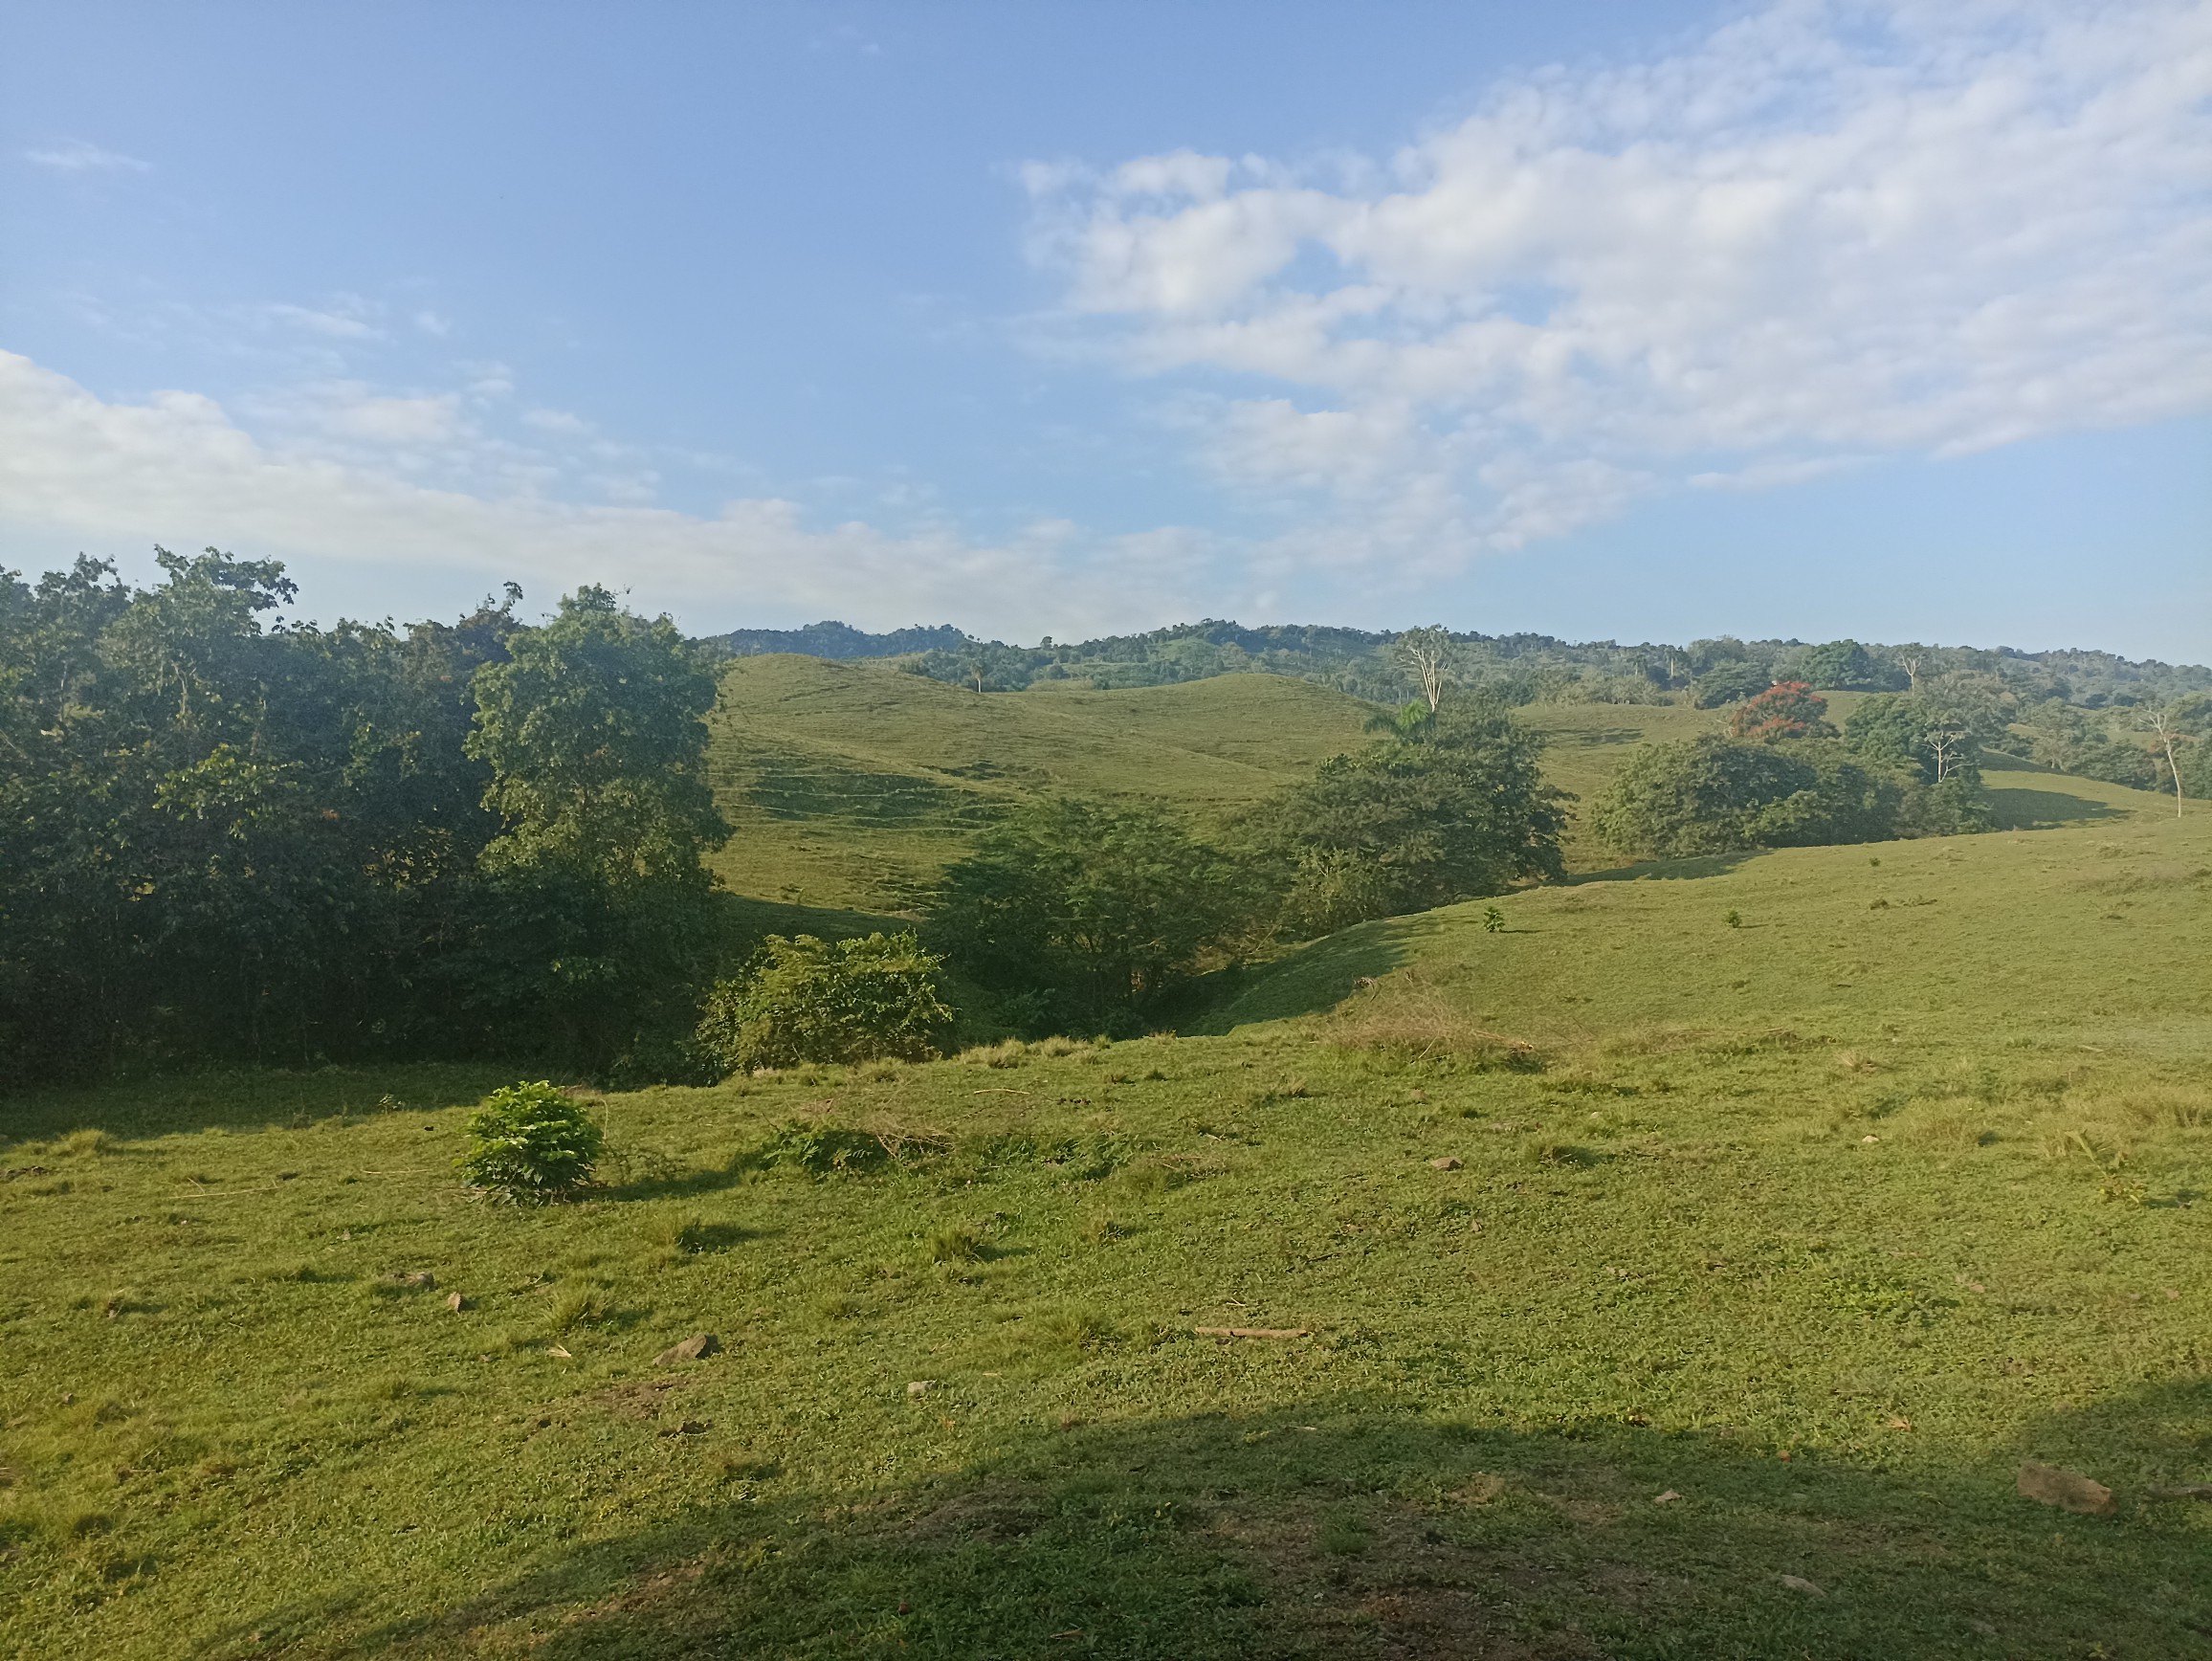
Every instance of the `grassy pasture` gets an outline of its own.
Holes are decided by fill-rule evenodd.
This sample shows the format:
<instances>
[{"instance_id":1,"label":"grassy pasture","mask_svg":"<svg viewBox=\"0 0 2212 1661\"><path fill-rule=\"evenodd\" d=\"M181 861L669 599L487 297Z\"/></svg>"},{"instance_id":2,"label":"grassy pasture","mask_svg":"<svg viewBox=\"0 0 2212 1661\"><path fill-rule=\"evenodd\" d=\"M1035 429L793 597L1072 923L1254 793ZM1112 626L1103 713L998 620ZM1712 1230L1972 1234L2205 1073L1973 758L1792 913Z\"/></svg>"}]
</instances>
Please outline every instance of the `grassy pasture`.
<instances>
[{"instance_id":1,"label":"grassy pasture","mask_svg":"<svg viewBox=\"0 0 2212 1661\"><path fill-rule=\"evenodd\" d=\"M1049 681L1022 694L978 694L875 665L775 655L735 660L725 672L710 760L719 800L739 832L717 863L729 888L758 913L758 926L846 933L908 909L981 824L1028 793L1053 788L1167 802L1211 825L1306 773L1320 761L1369 742L1362 726L1374 706L1326 688L1268 675L1228 675L1183 684L1107 692ZM1517 718L1550 737L1546 777L1586 805L1639 743L1688 738L1722 725L1726 713L1671 705L1531 705ZM2146 793L2022 767L1989 772L2001 825L2017 828L2092 822L2157 805ZM1621 861L1583 831L1574 816L1565 841L1570 870L1612 869ZM1845 720L1859 695L1832 694L1834 719Z\"/></svg>"},{"instance_id":2,"label":"grassy pasture","mask_svg":"<svg viewBox=\"0 0 2212 1661\"><path fill-rule=\"evenodd\" d=\"M721 858L726 880L739 893L777 901L882 913L904 909L981 823L1027 794L1052 788L1171 802L1209 823L1299 777L1326 757L1359 745L1370 705L1327 689L1273 675L1233 675L1179 685L1101 693L1064 687L984 696L874 664L775 655L734 660L725 672L709 761L719 800L739 833Z\"/></svg>"},{"instance_id":3,"label":"grassy pasture","mask_svg":"<svg viewBox=\"0 0 2212 1661\"><path fill-rule=\"evenodd\" d=\"M2179 820L2106 801L2113 815L2060 830L1642 867L1501 900L1507 929L1485 933L1475 905L1348 931L1252 975L1202 1032L1118 1045L1010 1047L928 1066L825 1070L604 1100L617 1163L601 1197L538 1212L480 1204L455 1185L460 1118L493 1075L452 1068L160 1081L0 1104L0 1651L27 1656L845 1656L2181 1657L2212 1653L2212 1505L2155 1495L2212 1475L2212 812ZM2086 1471L2118 1493L2110 1517L2046 1510L2012 1491L2022 1458ZM724 1353L664 1370L654 1353L703 1329ZM1211 1340L1199 1325L1304 1332L1300 1338Z\"/></svg>"}]
</instances>

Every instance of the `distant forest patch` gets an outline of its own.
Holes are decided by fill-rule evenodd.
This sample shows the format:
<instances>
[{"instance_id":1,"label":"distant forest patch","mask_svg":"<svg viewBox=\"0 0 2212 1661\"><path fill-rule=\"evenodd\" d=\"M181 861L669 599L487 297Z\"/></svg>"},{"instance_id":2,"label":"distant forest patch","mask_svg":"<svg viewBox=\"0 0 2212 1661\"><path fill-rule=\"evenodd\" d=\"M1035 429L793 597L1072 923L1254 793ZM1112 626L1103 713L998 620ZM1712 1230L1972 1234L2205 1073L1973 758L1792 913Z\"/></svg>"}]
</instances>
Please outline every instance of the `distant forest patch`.
<instances>
[{"instance_id":1,"label":"distant forest patch","mask_svg":"<svg viewBox=\"0 0 2212 1661\"><path fill-rule=\"evenodd\" d=\"M1660 702L1685 692L1700 706L1715 707L1752 698L1778 682L1801 680L1822 691L1899 692L1917 690L1923 681L1965 675L1993 677L2021 704L2060 703L2086 710L2124 708L2212 691L2212 667L2138 660L2085 648L2029 652L2007 648L1709 638L1687 644L1573 642L1538 633L1448 632L1456 679L1514 702ZM947 624L872 633L830 620L793 630L740 630L702 640L708 650L733 656L788 652L829 659L902 658L916 674L984 692L1019 691L1044 682L1070 681L1105 689L1164 684L1243 673L1276 674L1319 682L1360 697L1395 703L1420 691L1390 632L1315 625L1250 626L1208 620L1064 645L1048 637L1031 647L972 637Z\"/></svg>"}]
</instances>

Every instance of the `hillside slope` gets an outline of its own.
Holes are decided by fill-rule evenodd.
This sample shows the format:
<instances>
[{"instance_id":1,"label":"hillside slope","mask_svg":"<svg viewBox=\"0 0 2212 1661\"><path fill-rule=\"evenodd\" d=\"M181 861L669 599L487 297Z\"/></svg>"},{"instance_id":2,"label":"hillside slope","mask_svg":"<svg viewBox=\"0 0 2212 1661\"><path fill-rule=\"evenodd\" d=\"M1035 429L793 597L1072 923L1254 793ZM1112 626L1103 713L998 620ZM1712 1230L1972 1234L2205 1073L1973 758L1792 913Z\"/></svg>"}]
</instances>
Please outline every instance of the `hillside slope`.
<instances>
[{"instance_id":1,"label":"hillside slope","mask_svg":"<svg viewBox=\"0 0 2212 1661\"><path fill-rule=\"evenodd\" d=\"M718 799L738 833L715 863L732 892L761 902L845 913L818 924L840 932L859 918L904 912L982 824L1025 795L1048 789L1165 802L1211 824L1304 775L1322 760L1370 742L1362 727L1376 706L1325 687L1278 675L1248 674L1103 693L1071 682L1044 682L1027 692L980 694L874 663L765 654L730 663L712 722L710 766ZM1582 812L1638 744L1689 738L1722 725L1726 713L1667 705L1531 704L1515 717L1549 738L1546 777L1574 797L1565 847L1571 871L1604 871L1622 862L1584 830ZM2088 822L2160 806L2153 795L2023 767L1989 772L2000 824L2007 828ZM772 910L776 927L805 926L803 911ZM1847 716L1855 694L1834 698L1836 719Z\"/></svg>"},{"instance_id":2,"label":"hillside slope","mask_svg":"<svg viewBox=\"0 0 2212 1661\"><path fill-rule=\"evenodd\" d=\"M1509 897L1502 934L1464 906L1319 941L1250 985L1212 1036L1006 1048L928 1065L832 1069L606 1097L609 1186L582 1204L531 1209L480 1204L453 1174L465 1114L493 1075L462 1068L200 1076L14 1099L0 1169L1 1654L152 1656L922 1657L1071 1654L1359 1661L1440 1658L2201 1656L2212 1623L2212 1507L2177 1496L2211 1480L2212 814L2145 815L2049 831L1681 863ZM2017 1492L2024 1460L2082 1472L2116 1491L2109 1516L2057 1512ZM706 1362L656 1366L661 1347L697 1331L721 1340Z\"/></svg>"},{"instance_id":3,"label":"hillside slope","mask_svg":"<svg viewBox=\"0 0 2212 1661\"><path fill-rule=\"evenodd\" d=\"M1371 706L1325 688L1278 676L1252 675L1108 693L1065 688L984 696L879 665L783 655L736 660L724 672L721 701L713 715L710 764L718 798L739 833L717 863L730 888L757 897L880 912L901 910L986 818L1028 794L1049 789L1167 802L1210 822L1264 796L1333 754L1357 745Z\"/></svg>"},{"instance_id":4,"label":"hillside slope","mask_svg":"<svg viewBox=\"0 0 2212 1661\"><path fill-rule=\"evenodd\" d=\"M1358 1018L1416 1030L1431 1015L1447 1047L1461 1030L1486 1030L1549 1046L1650 1028L1885 1031L1904 1044L1931 1034L1954 1043L2089 1043L2171 1055L2212 1054L2212 811L2181 817L2144 811L2054 830L1762 853L1632 866L1522 893L1503 902L1504 931L1485 932L1478 902L1363 925L1304 947L1267 968L1207 1024L1214 1030L1312 1011L1352 996Z\"/></svg>"}]
</instances>

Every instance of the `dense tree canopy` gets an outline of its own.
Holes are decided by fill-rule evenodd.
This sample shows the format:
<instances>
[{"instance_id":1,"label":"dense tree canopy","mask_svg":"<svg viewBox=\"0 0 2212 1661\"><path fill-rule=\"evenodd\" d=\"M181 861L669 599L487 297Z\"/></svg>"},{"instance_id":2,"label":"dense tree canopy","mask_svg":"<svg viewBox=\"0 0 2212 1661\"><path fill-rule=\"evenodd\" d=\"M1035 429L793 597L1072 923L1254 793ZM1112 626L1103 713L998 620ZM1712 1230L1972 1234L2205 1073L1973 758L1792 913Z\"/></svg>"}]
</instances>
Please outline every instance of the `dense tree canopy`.
<instances>
[{"instance_id":1,"label":"dense tree canopy","mask_svg":"<svg viewBox=\"0 0 2212 1661\"><path fill-rule=\"evenodd\" d=\"M1840 756L1833 745L1746 742L1708 734L1691 741L1645 746L1626 763L1593 810L1593 825L1607 843L1626 853L1663 857L1709 854L1749 848L1864 841L1894 834L1900 792L1895 785Z\"/></svg>"},{"instance_id":2,"label":"dense tree canopy","mask_svg":"<svg viewBox=\"0 0 2212 1661\"><path fill-rule=\"evenodd\" d=\"M1827 704L1802 680L1781 681L1743 702L1732 715L1729 725L1735 737L1764 742L1834 736L1836 730L1825 720Z\"/></svg>"},{"instance_id":3,"label":"dense tree canopy","mask_svg":"<svg viewBox=\"0 0 2212 1661\"><path fill-rule=\"evenodd\" d=\"M502 815L504 830L484 852L492 867L559 867L616 886L642 880L698 881L700 854L722 844L729 834L704 775L705 720L717 698L714 673L665 617L650 621L625 611L607 589L589 586L564 599L551 623L515 635L507 661L487 666L476 678L476 724L466 750L493 769L484 804Z\"/></svg>"},{"instance_id":4,"label":"dense tree canopy","mask_svg":"<svg viewBox=\"0 0 2212 1661\"><path fill-rule=\"evenodd\" d=\"M1010 1021L1032 1030L1110 1030L1126 1025L1198 966L1207 952L1242 925L1251 909L1244 878L1222 854L1192 837L1174 817L1160 809L1054 796L1026 804L983 833L970 853L946 871L931 913L928 935L962 973L1000 997Z\"/></svg>"},{"instance_id":5,"label":"dense tree canopy","mask_svg":"<svg viewBox=\"0 0 2212 1661\"><path fill-rule=\"evenodd\" d=\"M1282 925L1296 934L1323 933L1365 919L1426 909L1466 897L1497 894L1523 880L1561 875L1559 797L1540 778L1541 741L1493 701L1462 696L1446 698L1431 720L1388 724L1385 742L1323 764L1313 779L1281 794L1253 815L1249 825L1282 894Z\"/></svg>"},{"instance_id":6,"label":"dense tree canopy","mask_svg":"<svg viewBox=\"0 0 2212 1661\"><path fill-rule=\"evenodd\" d=\"M699 671L672 629L623 615L586 590L542 632L513 616L519 589L453 624L310 626L274 620L295 592L276 563L159 551L160 583L134 590L106 563L83 560L33 585L0 572L0 1046L30 1074L172 1060L540 1051L593 1066L632 1043L640 1006L603 973L588 1033L543 1000L555 965L570 960L579 919L599 928L621 858L664 894L627 907L626 939L668 941L695 925L702 882L696 854L717 829L698 809ZM616 736L595 762L581 742L577 710ZM555 873L554 850L593 850Z\"/></svg>"}]
</instances>

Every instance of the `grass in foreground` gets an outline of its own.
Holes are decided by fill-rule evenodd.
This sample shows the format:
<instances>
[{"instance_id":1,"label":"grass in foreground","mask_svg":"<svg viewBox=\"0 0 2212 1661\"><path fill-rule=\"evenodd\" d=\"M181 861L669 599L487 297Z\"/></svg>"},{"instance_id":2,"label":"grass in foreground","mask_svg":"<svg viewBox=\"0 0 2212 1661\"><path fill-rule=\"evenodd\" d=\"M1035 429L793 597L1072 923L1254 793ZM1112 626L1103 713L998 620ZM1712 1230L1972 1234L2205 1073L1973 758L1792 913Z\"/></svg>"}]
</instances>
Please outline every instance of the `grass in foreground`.
<instances>
[{"instance_id":1,"label":"grass in foreground","mask_svg":"<svg viewBox=\"0 0 2212 1661\"><path fill-rule=\"evenodd\" d=\"M608 1098L608 1132L628 1161L593 1202L527 1212L472 1200L452 1173L463 1107L495 1079L459 1071L198 1080L11 1102L0 1189L1 1642L23 1655L822 1655L2183 1656L2212 1652L2212 1505L2152 1495L2212 1477L2207 1153L2212 1136L2212 817L1860 849L1800 851L1513 897L1500 935L1469 907L1319 941L1247 990L1218 1036L994 1050L954 1063L816 1073ZM2012 1492L2024 1457L2083 1470L2118 1491L2110 1517L2047 1511ZM720 1335L722 1355L662 1370L654 1353L698 1329ZM1307 1335L1213 1340L1200 1325Z\"/></svg>"}]
</instances>

